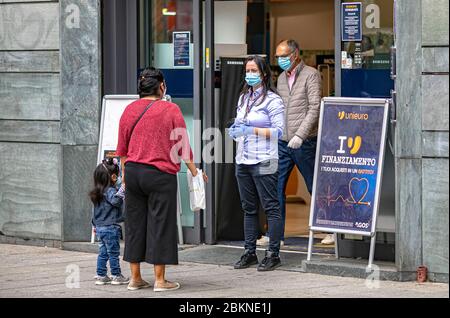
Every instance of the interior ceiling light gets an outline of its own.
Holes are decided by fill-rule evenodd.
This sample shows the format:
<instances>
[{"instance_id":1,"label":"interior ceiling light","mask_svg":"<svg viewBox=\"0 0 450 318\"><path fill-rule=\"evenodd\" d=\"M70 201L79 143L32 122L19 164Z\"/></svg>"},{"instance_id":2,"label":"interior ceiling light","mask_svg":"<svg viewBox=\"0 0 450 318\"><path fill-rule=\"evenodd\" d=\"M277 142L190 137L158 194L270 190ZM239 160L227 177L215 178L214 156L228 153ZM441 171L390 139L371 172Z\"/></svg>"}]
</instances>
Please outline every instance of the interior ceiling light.
<instances>
[{"instance_id":1,"label":"interior ceiling light","mask_svg":"<svg viewBox=\"0 0 450 318\"><path fill-rule=\"evenodd\" d=\"M177 13L173 11L169 11L169 9L167 8L163 8L162 10L162 14L166 16L176 16L177 14Z\"/></svg>"}]
</instances>

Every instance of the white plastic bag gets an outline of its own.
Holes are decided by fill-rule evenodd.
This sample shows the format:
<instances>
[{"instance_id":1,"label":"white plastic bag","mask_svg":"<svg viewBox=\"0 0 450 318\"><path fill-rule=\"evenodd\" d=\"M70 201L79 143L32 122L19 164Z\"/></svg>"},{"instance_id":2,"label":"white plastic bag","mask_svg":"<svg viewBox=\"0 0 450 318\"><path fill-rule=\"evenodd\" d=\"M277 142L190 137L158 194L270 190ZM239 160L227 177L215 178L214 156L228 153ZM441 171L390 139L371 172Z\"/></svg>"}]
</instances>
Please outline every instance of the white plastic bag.
<instances>
[{"instance_id":1,"label":"white plastic bag","mask_svg":"<svg viewBox=\"0 0 450 318\"><path fill-rule=\"evenodd\" d=\"M187 172L187 176L188 186L190 194L190 206L191 210L197 212L201 210L206 210L206 198L205 187L202 170L197 169L198 172L196 177L193 177L189 169Z\"/></svg>"}]
</instances>

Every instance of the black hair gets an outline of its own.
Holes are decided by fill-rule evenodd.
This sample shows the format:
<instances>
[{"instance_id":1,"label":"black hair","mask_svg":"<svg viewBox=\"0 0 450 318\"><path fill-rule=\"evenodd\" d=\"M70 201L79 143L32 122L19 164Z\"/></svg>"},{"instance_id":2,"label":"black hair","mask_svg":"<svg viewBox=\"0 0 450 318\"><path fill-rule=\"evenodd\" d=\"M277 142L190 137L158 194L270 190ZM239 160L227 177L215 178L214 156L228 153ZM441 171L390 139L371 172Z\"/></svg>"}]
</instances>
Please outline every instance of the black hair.
<instances>
[{"instance_id":1,"label":"black hair","mask_svg":"<svg viewBox=\"0 0 450 318\"><path fill-rule=\"evenodd\" d=\"M160 70L153 67L146 68L140 73L138 83L138 93L141 98L151 96L158 96L159 92L160 84L164 82L164 75Z\"/></svg>"},{"instance_id":2,"label":"black hair","mask_svg":"<svg viewBox=\"0 0 450 318\"><path fill-rule=\"evenodd\" d=\"M269 91L276 92L273 82L271 74L271 70L266 60L262 57L258 55L252 55L247 58L244 64L244 68L246 68L247 64L252 61L256 64L261 75L263 77L262 82L263 93L258 105L261 105L267 96ZM253 87L249 85L245 82L241 91L240 95L243 96L250 90L253 90ZM244 102L244 98L242 98L241 103L238 107L242 107Z\"/></svg>"},{"instance_id":3,"label":"black hair","mask_svg":"<svg viewBox=\"0 0 450 318\"><path fill-rule=\"evenodd\" d=\"M95 170L93 175L94 183L94 188L89 194L90 198L94 205L98 205L103 199L103 195L106 189L112 185L112 176L114 175L118 176L120 171L119 165L114 163L112 157L102 161L102 163L97 166Z\"/></svg>"}]
</instances>

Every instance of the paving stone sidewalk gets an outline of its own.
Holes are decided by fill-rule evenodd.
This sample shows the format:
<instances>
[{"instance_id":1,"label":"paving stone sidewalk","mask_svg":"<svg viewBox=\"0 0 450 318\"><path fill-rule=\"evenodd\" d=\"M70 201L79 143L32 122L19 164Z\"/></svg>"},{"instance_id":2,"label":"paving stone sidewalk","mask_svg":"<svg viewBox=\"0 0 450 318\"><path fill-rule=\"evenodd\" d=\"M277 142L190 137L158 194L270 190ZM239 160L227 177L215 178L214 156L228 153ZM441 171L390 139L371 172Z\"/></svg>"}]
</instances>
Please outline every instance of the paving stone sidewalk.
<instances>
[{"instance_id":1,"label":"paving stone sidewalk","mask_svg":"<svg viewBox=\"0 0 450 318\"><path fill-rule=\"evenodd\" d=\"M103 298L165 297L188 298L288 298L334 297L345 298L376 297L427 298L432 297L449 298L448 284L380 281L369 283L363 279L336 277L281 270L265 273L258 273L255 268L237 271L228 265L203 264L182 261L179 266L168 266L168 279L180 282L182 286L180 290L168 293L159 294L150 289L133 292L127 291L126 286L96 286L93 281L96 265L96 254L66 251L60 249L0 244L0 298L11 297L15 298L36 297L60 298L64 297ZM144 279L154 282L152 266L145 264L143 268ZM128 263L121 262L124 275L129 275ZM73 283L79 275L79 286Z\"/></svg>"}]
</instances>

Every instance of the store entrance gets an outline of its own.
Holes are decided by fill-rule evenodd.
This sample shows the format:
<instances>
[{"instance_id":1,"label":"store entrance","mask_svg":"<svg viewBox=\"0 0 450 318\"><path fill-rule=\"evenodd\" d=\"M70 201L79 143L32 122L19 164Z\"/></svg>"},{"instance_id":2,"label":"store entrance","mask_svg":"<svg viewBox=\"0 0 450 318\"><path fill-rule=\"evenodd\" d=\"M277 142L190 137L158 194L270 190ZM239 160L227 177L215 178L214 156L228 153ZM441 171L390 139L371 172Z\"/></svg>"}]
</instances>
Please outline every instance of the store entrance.
<instances>
[{"instance_id":1,"label":"store entrance","mask_svg":"<svg viewBox=\"0 0 450 318\"><path fill-rule=\"evenodd\" d=\"M300 44L302 60L308 65L318 69L322 76L323 96L378 98L390 98L393 84L390 74L389 48L394 45L393 0L374 0L362 1L360 16L361 28L361 39L348 40L341 34L341 7L344 0L310 0L306 1L214 1L215 8L216 94L215 122L220 126L223 134L227 124L235 115L237 97L243 77L243 56L251 54L264 54L270 62L275 82L281 71L275 60L276 45L283 39L294 39ZM234 175L234 164L217 164L214 189L216 228L215 238L222 244L243 246L243 212L241 208ZM391 124L386 154L380 206L377 222L377 242L375 260L395 261L395 172L393 134L395 126ZM295 167L290 177L286 191L287 206L284 250L306 252L311 199L302 176ZM367 258L369 251L369 241L362 236L350 235L337 235L340 255L344 257ZM324 234L317 234L315 238L313 253L334 254L334 240ZM260 211L260 232L263 236L266 231L264 211Z\"/></svg>"},{"instance_id":2,"label":"store entrance","mask_svg":"<svg viewBox=\"0 0 450 318\"><path fill-rule=\"evenodd\" d=\"M276 46L283 40L292 38L300 44L301 56L306 65L319 69L323 82L323 96L335 96L335 2L332 0L304 1L215 1L215 35L216 79L220 79L216 86L216 119L223 131L235 116L238 95L243 83L243 64L246 55L258 54L266 56L271 66L275 83L282 71L277 64L275 57ZM234 164L216 164L216 186L215 195L216 199L217 239L219 244L243 246L243 214L234 173ZM295 167L290 176L287 188L286 221L284 250L298 251L307 252L309 216L311 197L307 189L303 177ZM327 253L334 253L333 243L326 245L320 242L326 236L318 234L314 252ZM263 236L267 230L265 214L260 210L260 232Z\"/></svg>"},{"instance_id":3,"label":"store entrance","mask_svg":"<svg viewBox=\"0 0 450 318\"><path fill-rule=\"evenodd\" d=\"M205 0L102 0L103 16L103 44L104 94L136 94L136 76L142 68L152 65L161 69L166 77L168 92L183 112L197 159L210 178L207 188L207 206L205 211L194 212L190 209L185 167L179 174L181 223L184 242L190 244L226 242L236 245L243 244L243 217L233 164L224 156L217 161L218 153L213 153L214 161L203 160L202 154L211 144L211 136L207 135L208 128L219 128L222 136L212 136L223 142L229 122L236 116L237 102L244 78L243 61L248 54L264 54L271 65L275 82L281 72L275 60L276 45L283 39L294 39L299 43L303 62L319 70L323 84L322 96L365 97L389 98L393 81L389 78L389 58L388 49L393 43L393 0L362 0L361 19L363 23L361 41L342 41L340 11L343 0L308 0L302 1L280 0L223 1ZM294 169L287 185L286 249L306 251L310 203L311 199L299 170ZM379 218L377 226L386 249L387 258L392 258L395 241L395 175L392 138L386 157ZM366 257L367 243L363 238L340 236L343 256ZM333 245L320 245L323 236L318 236L315 246L321 252L333 252ZM261 210L261 234L265 233L265 217ZM389 136L394 136L392 126Z\"/></svg>"}]
</instances>

